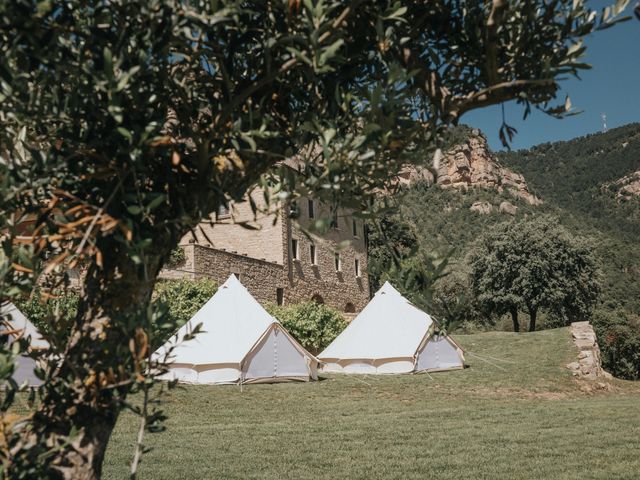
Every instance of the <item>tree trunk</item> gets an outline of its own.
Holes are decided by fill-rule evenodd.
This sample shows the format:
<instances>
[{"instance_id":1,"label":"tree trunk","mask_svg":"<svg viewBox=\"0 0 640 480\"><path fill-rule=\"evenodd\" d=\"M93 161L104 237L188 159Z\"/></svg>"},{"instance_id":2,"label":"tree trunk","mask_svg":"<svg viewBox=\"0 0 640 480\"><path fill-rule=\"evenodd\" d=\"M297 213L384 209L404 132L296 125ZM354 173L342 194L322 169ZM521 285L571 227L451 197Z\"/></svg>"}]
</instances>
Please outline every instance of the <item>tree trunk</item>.
<instances>
[{"instance_id":1,"label":"tree trunk","mask_svg":"<svg viewBox=\"0 0 640 480\"><path fill-rule=\"evenodd\" d=\"M533 307L529 307L530 322L529 327L529 332L534 332L536 329L537 309L538 308Z\"/></svg>"},{"instance_id":2,"label":"tree trunk","mask_svg":"<svg viewBox=\"0 0 640 480\"><path fill-rule=\"evenodd\" d=\"M146 314L154 283L161 266L163 255L156 254L147 264L147 273L142 272L142 267L133 263L124 247L113 240L107 240L101 248L105 262L103 269L93 264L89 267L80 298L77 317L69 342L60 362L45 385L41 404L30 423L20 432L18 441L14 442L15 459L13 463L17 471L20 463L33 462L33 453L25 455L24 450L30 448L28 443L38 441L42 451L49 451L51 455L37 459L46 478L84 480L96 480L100 478L105 451L112 431L135 378L141 374L140 362L147 355ZM78 433L67 443L67 437L73 432Z\"/></svg>"},{"instance_id":3,"label":"tree trunk","mask_svg":"<svg viewBox=\"0 0 640 480\"><path fill-rule=\"evenodd\" d=\"M511 305L510 309L510 313L512 318L513 324L513 328L514 332L519 332L520 330L519 322L518 317L518 311L517 307Z\"/></svg>"}]
</instances>

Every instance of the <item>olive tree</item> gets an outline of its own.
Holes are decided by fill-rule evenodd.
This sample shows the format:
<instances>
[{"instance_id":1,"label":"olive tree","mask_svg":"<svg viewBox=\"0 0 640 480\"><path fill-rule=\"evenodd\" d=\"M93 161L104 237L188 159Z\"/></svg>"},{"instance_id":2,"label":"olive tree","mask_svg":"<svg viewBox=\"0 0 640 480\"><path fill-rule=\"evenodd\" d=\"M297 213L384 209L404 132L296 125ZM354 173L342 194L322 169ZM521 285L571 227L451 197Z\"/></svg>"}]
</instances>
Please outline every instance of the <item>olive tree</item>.
<instances>
[{"instance_id":1,"label":"olive tree","mask_svg":"<svg viewBox=\"0 0 640 480\"><path fill-rule=\"evenodd\" d=\"M6 0L0 4L0 215L3 225L0 264L0 298L9 300L29 291L36 282L52 296L66 285L66 271L80 267L83 272L77 314L67 338L52 335L37 412L7 431L2 467L10 478L99 478L106 445L119 414L133 391L147 393L162 365L149 363L150 327L162 313L150 299L158 273L181 238L227 201L240 199L258 185L274 200L287 203L299 195L312 195L332 205L343 204L371 217L371 195L387 185L401 164L418 161L415 145L437 146L441 132L470 110L515 99L527 114L532 106L561 117L570 106L560 95L559 79L588 67L582 61L584 36L615 23L627 2L622 1L598 15L581 0L536 1L298 0L249 1L215 0L74 0L60 1ZM281 164L294 153L306 165L304 177ZM142 427L156 418L142 410ZM134 476L141 449L139 444L131 467ZM505 140L512 130L505 124L500 128ZM4 350L7 366L16 352ZM8 379L10 366L0 372Z\"/></svg>"},{"instance_id":2,"label":"olive tree","mask_svg":"<svg viewBox=\"0 0 640 480\"><path fill-rule=\"evenodd\" d=\"M530 317L529 331L535 331L538 312L543 309L567 322L587 318L597 303L601 289L598 268L591 252L593 248L588 242L574 238L567 230L551 218L528 219L509 223L487 234L481 239L471 258L471 275L473 291L480 304L497 313L511 312L515 331L519 331L518 310L525 309Z\"/></svg>"}]
</instances>

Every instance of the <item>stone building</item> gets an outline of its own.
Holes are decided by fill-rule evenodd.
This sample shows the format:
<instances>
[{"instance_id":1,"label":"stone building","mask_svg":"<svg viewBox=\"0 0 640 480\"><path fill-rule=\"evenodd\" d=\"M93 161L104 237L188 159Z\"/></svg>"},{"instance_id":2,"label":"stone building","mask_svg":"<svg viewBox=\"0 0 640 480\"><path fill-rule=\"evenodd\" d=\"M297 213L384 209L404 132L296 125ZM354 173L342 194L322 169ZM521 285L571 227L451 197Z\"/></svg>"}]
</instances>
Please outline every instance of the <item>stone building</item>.
<instances>
[{"instance_id":1,"label":"stone building","mask_svg":"<svg viewBox=\"0 0 640 480\"><path fill-rule=\"evenodd\" d=\"M340 210L333 216L329 208L312 199L304 198L296 202L297 217L293 220L287 209L283 207L270 214L263 214L255 218L248 201L231 204L228 209L221 209L207 222L202 222L199 227L182 239L180 245L185 254L185 260L180 264L162 271L161 278L191 278L210 277L221 285L230 274L235 274L259 301L283 305L312 300L323 303L347 313L359 312L369 300L369 285L367 273L367 253L364 222ZM332 218L332 227L322 234L308 233L309 226L319 218ZM251 197L257 205L261 205L261 191ZM252 228L241 225L247 221Z\"/></svg>"}]
</instances>

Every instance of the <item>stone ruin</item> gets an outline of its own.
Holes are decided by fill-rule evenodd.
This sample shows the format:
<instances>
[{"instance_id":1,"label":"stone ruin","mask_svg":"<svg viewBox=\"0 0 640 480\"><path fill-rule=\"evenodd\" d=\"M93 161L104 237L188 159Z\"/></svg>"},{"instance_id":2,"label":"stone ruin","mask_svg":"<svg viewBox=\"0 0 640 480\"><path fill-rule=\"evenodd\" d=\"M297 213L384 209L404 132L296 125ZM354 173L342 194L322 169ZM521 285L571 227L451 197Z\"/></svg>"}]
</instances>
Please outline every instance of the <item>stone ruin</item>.
<instances>
[{"instance_id":1,"label":"stone ruin","mask_svg":"<svg viewBox=\"0 0 640 480\"><path fill-rule=\"evenodd\" d=\"M610 390L610 385L602 381L613 379L612 375L607 372L602 368L601 355L595 332L587 320L582 322L573 322L570 327L572 338L579 351L578 356L578 360L567 364L567 368L572 371L572 374L579 379L588 380L596 382L594 385L599 389ZM586 390L592 390L587 387Z\"/></svg>"}]
</instances>

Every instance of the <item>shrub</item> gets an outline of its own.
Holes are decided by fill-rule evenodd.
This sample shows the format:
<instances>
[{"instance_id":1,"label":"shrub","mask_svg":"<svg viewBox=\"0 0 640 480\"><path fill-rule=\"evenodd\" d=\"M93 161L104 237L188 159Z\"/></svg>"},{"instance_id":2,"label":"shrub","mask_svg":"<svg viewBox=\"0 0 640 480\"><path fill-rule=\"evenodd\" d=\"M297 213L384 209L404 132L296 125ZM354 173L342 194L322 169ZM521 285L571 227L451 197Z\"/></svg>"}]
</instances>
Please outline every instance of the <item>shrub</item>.
<instances>
[{"instance_id":1,"label":"shrub","mask_svg":"<svg viewBox=\"0 0 640 480\"><path fill-rule=\"evenodd\" d=\"M431 315L436 317L441 327L448 331L453 331L459 329L466 331L482 331L489 327L496 327L496 317L480 311L479 307L475 304L469 281L469 277L467 271L454 270L436 281L433 288L433 306L428 310Z\"/></svg>"},{"instance_id":2,"label":"shrub","mask_svg":"<svg viewBox=\"0 0 640 480\"><path fill-rule=\"evenodd\" d=\"M68 334L77 312L78 300L78 295L73 292L69 292L62 294L55 298L43 299L40 290L36 289L31 296L20 301L16 301L16 306L36 327L41 333L46 335L55 334L63 337Z\"/></svg>"},{"instance_id":3,"label":"shrub","mask_svg":"<svg viewBox=\"0 0 640 480\"><path fill-rule=\"evenodd\" d=\"M160 280L156 283L153 298L163 303L166 311L161 325L155 325L154 346L158 342L163 341L178 328L188 321L217 291L217 284L208 278L194 280L185 279L177 280ZM62 340L69 332L77 312L78 294L71 292L52 299L43 300L38 289L30 297L15 304L25 315L43 334L50 334L55 333ZM51 329L55 318L55 329Z\"/></svg>"},{"instance_id":4,"label":"shrub","mask_svg":"<svg viewBox=\"0 0 640 480\"><path fill-rule=\"evenodd\" d=\"M317 354L330 344L348 324L339 312L327 306L313 302L306 302L289 306L284 306L267 305L267 311L278 319L291 335L305 348L312 354Z\"/></svg>"},{"instance_id":5,"label":"shrub","mask_svg":"<svg viewBox=\"0 0 640 480\"><path fill-rule=\"evenodd\" d=\"M598 310L593 317L593 325L597 335L602 357L603 367L616 377L634 380L640 379L640 317L629 315L625 310Z\"/></svg>"},{"instance_id":6,"label":"shrub","mask_svg":"<svg viewBox=\"0 0 640 480\"><path fill-rule=\"evenodd\" d=\"M167 306L167 321L175 327L179 327L186 323L217 291L217 285L212 279L205 278L194 280L189 279L171 280L159 280L156 284L153 295L155 299L163 303Z\"/></svg>"},{"instance_id":7,"label":"shrub","mask_svg":"<svg viewBox=\"0 0 640 480\"><path fill-rule=\"evenodd\" d=\"M170 252L169 258L166 262L166 268L175 268L181 266L185 263L186 259L186 253L182 247L179 246Z\"/></svg>"}]
</instances>

